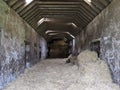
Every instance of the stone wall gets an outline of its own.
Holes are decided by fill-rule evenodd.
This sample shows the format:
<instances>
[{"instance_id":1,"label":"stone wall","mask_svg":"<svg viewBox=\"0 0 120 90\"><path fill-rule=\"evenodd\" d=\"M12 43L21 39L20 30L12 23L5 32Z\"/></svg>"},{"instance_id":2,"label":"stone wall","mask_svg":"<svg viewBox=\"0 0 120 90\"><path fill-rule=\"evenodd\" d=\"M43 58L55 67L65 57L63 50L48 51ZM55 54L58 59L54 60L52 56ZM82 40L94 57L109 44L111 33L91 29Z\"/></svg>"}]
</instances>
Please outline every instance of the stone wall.
<instances>
[{"instance_id":1,"label":"stone wall","mask_svg":"<svg viewBox=\"0 0 120 90\"><path fill-rule=\"evenodd\" d=\"M47 41L37 33L36 32L36 31L27 24L25 26L25 52L26 62L26 66L29 67L35 64L40 60L44 60L47 56Z\"/></svg>"},{"instance_id":2,"label":"stone wall","mask_svg":"<svg viewBox=\"0 0 120 90\"><path fill-rule=\"evenodd\" d=\"M79 47L82 49L84 49L89 48L90 42L95 39L101 38L100 45L101 43L101 58L104 60L106 60L110 68L112 76L114 82L118 83L120 86L120 1L118 0L113 0L113 2L104 10L86 27L83 31L82 30L79 36L78 36L80 39L80 43Z\"/></svg>"},{"instance_id":3,"label":"stone wall","mask_svg":"<svg viewBox=\"0 0 120 90\"><path fill-rule=\"evenodd\" d=\"M24 61L24 54L25 44L24 46L25 34L24 23L21 22L23 22L18 15L15 14L14 11L9 8L4 2L0 0L0 25L1 35L0 42L1 40L0 51L0 87L1 89L3 85L4 87L4 84L9 82L14 79L21 73L24 71L25 62Z\"/></svg>"},{"instance_id":4,"label":"stone wall","mask_svg":"<svg viewBox=\"0 0 120 90\"><path fill-rule=\"evenodd\" d=\"M40 54L39 56L40 50L40 46L41 46L40 42L44 42L40 39L42 38L36 33L34 29L33 29L24 21L11 9L1 0L0 1L0 90L1 90L6 83L8 83L16 78L19 74L23 73L26 66L31 66L36 63L40 60ZM25 50L27 49L28 51ZM28 45L30 46L27 46Z\"/></svg>"},{"instance_id":5,"label":"stone wall","mask_svg":"<svg viewBox=\"0 0 120 90\"><path fill-rule=\"evenodd\" d=\"M47 45L47 41L45 39L41 37L40 39L40 43L41 55L41 60L44 60L47 56L48 50Z\"/></svg>"}]
</instances>

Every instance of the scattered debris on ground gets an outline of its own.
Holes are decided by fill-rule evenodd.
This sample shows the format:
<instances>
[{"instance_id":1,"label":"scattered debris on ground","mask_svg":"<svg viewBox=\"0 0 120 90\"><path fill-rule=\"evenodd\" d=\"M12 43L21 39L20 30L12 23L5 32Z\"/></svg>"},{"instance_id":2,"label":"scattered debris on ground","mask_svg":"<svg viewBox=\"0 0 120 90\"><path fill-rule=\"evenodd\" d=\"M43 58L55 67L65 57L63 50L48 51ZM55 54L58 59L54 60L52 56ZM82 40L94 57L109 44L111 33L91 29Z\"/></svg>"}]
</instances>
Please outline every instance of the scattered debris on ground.
<instances>
[{"instance_id":1,"label":"scattered debris on ground","mask_svg":"<svg viewBox=\"0 0 120 90\"><path fill-rule=\"evenodd\" d=\"M113 83L112 82L111 76L107 65L103 60L98 59L95 52L92 52L87 50L83 52L76 58L79 60L79 65L80 63L79 70L77 65L73 65L69 63L70 64L65 64L66 60L67 59L51 59L42 61L36 65L31 68L26 70L24 74L19 77L19 78L8 85L6 87L4 90L120 90L119 86Z\"/></svg>"}]
</instances>

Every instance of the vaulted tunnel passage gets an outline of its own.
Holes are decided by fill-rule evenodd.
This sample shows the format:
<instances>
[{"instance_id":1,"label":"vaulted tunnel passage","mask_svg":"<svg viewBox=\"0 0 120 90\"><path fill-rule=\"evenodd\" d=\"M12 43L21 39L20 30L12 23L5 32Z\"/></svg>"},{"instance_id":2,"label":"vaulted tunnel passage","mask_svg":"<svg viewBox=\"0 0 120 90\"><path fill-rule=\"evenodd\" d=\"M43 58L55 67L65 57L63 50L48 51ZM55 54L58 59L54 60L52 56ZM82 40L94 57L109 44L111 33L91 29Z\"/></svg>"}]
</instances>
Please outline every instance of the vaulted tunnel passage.
<instances>
[{"instance_id":1,"label":"vaulted tunnel passage","mask_svg":"<svg viewBox=\"0 0 120 90\"><path fill-rule=\"evenodd\" d=\"M99 90L106 85L105 90L119 90L119 88L111 89L111 85L115 86L115 84L120 86L120 49L119 51L120 45L120 24L119 26L120 20L120 0L0 0L0 90L4 90L4 88L8 84L13 81L14 85L9 85L5 90L19 90L23 89L36 90L80 90L80 89L85 90L89 89L94 90ZM86 51L86 55L81 56L81 59L86 58L89 53L91 56L88 60L93 56L89 52L89 50L97 52L98 57L98 62L91 64L91 67L89 61L84 68L89 71L84 72L80 68L78 63L79 59L78 58L82 52ZM94 82L94 78L99 81L101 78L107 80L104 78L110 79L109 75L111 76L113 84L108 85L106 81L103 83L97 82L93 85L91 80L89 84L89 78L86 76L92 76ZM109 74L102 74L106 76L102 76L99 78L99 74L104 70L109 71L102 67L106 67L102 61L106 62L110 72ZM74 63L75 65L70 64L73 63L70 59L75 59ZM96 77L92 73L98 74L98 77ZM26 86L22 88L23 82ZM96 64L101 67L98 69ZM98 70L100 73L93 72ZM78 71L76 67L79 67ZM16 82L18 77L18 83ZM85 82L81 80L85 79ZM84 78L88 78L88 82L86 79ZM68 61L71 62L69 65ZM23 76L20 77L21 73ZM97 85L100 83L101 86ZM28 85L24 83L30 84Z\"/></svg>"}]
</instances>

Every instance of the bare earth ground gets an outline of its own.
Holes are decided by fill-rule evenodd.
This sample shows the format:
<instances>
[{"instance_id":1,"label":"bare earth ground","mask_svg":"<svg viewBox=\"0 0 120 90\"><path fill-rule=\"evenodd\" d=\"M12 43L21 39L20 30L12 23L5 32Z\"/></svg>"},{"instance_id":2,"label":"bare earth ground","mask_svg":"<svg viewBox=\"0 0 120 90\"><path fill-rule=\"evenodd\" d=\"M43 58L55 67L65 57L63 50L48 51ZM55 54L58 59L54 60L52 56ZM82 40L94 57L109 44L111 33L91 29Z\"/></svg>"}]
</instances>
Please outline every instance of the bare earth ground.
<instances>
[{"instance_id":1,"label":"bare earth ground","mask_svg":"<svg viewBox=\"0 0 120 90\"><path fill-rule=\"evenodd\" d=\"M120 90L120 89L117 85L113 84L111 80L108 76L108 78L103 78L103 80L101 79L102 77L102 75L98 75L101 73L99 73L101 69L95 70L98 68L103 67L101 68L106 70L104 73L103 71L104 75L108 75L108 74L107 70L105 68L100 62L96 62L91 63L81 66L79 70L78 69L77 65L65 64L65 59L49 59L47 60L41 61L41 62L31 68L26 70L24 74L23 74L14 81L8 85L6 86L4 90ZM99 78L97 77L100 77L101 80L100 81L98 80ZM105 79L107 80L104 80Z\"/></svg>"}]
</instances>

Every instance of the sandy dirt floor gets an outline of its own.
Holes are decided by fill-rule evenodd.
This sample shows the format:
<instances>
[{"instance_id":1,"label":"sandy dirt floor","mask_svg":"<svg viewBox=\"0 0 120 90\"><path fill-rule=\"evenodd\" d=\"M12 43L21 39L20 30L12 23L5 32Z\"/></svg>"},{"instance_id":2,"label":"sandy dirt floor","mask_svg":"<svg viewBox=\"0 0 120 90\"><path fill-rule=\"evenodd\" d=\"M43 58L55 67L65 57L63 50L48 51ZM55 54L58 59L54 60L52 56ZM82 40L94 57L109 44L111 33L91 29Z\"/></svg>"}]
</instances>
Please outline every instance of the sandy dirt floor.
<instances>
[{"instance_id":1,"label":"sandy dirt floor","mask_svg":"<svg viewBox=\"0 0 120 90\"><path fill-rule=\"evenodd\" d=\"M99 71L100 66L103 70L104 68L100 62L95 62L87 64L85 64L78 69L79 68L75 65L69 64L65 64L66 59L47 59L49 60L44 60L39 63L31 68L30 69L26 69L25 73L23 74L14 81L6 86L4 90L120 90L119 86L118 86L115 84L113 84L111 78L110 80L108 75L108 79L103 78L102 80L98 80L100 79L96 77L99 76L101 79L102 77L103 76L98 74L100 74L99 72L101 69ZM104 74L108 72L103 72L105 77L107 75L109 74ZM98 70L96 70L97 68Z\"/></svg>"}]
</instances>

